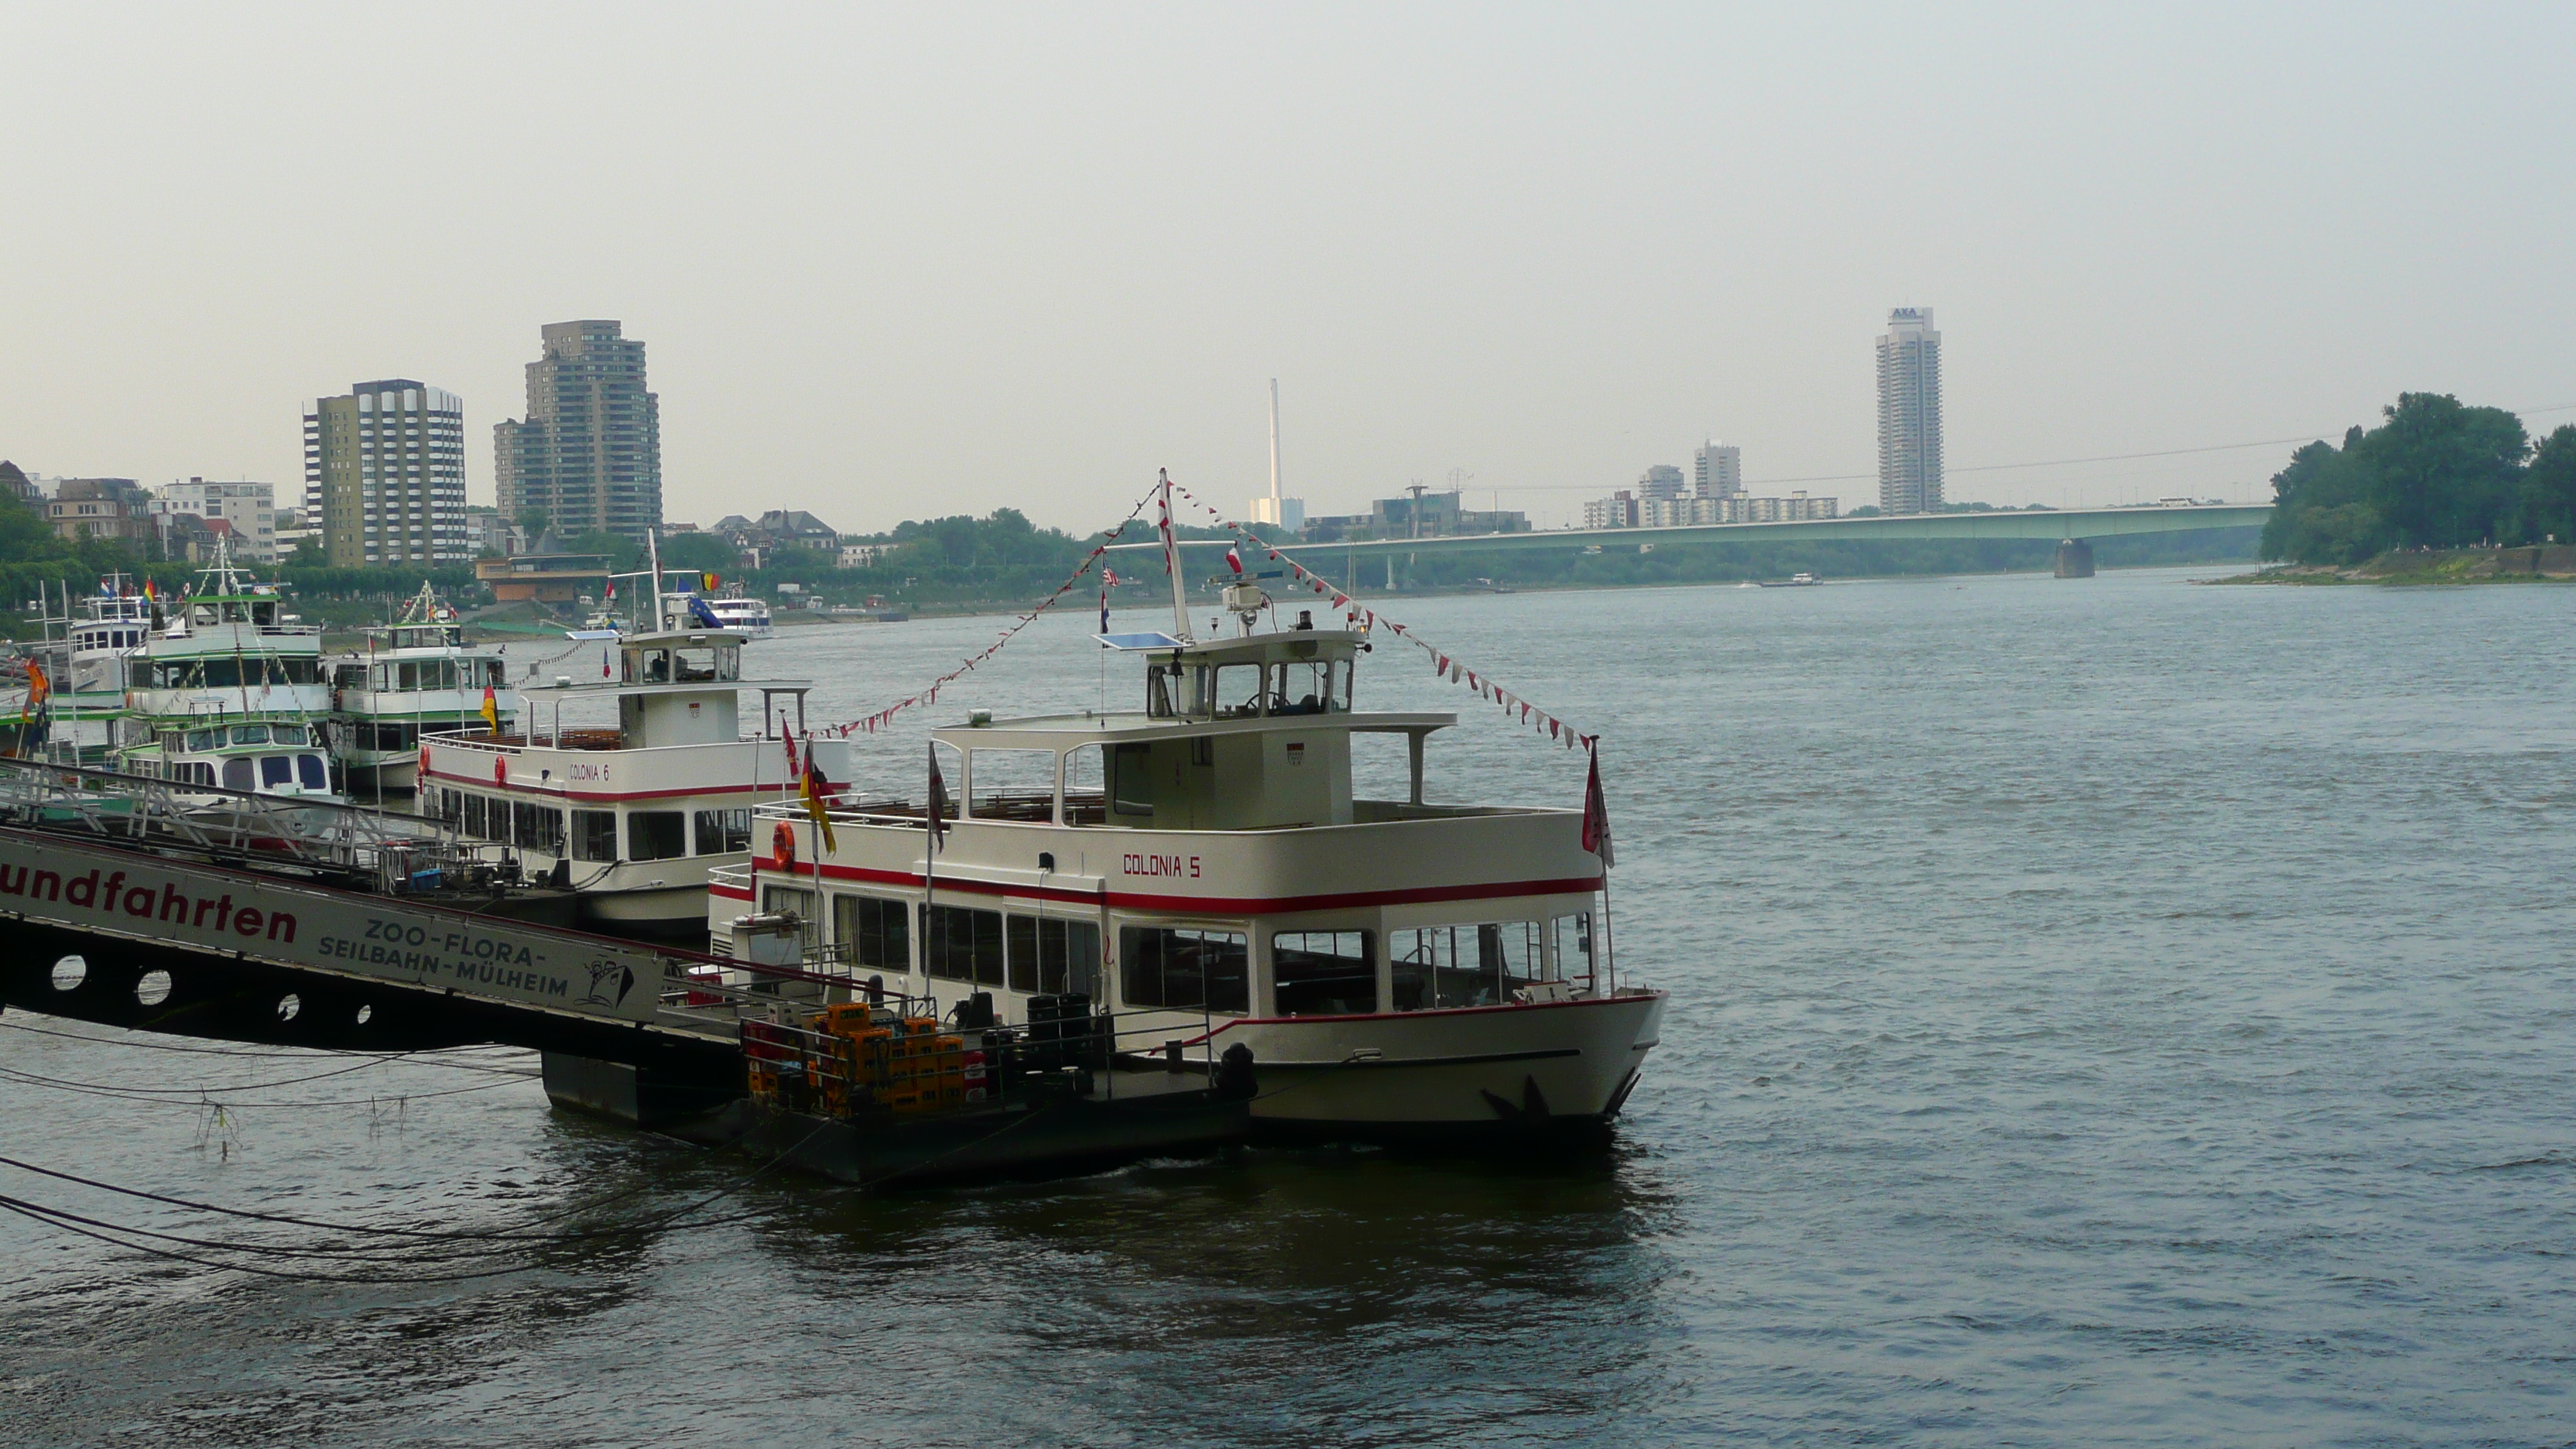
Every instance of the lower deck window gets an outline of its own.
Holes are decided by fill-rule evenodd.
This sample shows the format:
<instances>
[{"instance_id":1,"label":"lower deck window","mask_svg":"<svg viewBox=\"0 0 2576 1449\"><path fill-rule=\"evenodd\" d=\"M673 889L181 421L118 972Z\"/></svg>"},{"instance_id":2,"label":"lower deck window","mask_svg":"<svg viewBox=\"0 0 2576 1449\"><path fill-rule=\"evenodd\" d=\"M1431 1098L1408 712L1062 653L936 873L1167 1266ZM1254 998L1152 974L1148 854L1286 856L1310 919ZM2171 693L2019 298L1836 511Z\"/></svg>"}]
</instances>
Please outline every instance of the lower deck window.
<instances>
[{"instance_id":1,"label":"lower deck window","mask_svg":"<svg viewBox=\"0 0 2576 1449\"><path fill-rule=\"evenodd\" d=\"M1002 913L996 911L950 906L924 905L922 935L925 972L934 977L999 987L1005 983Z\"/></svg>"},{"instance_id":2,"label":"lower deck window","mask_svg":"<svg viewBox=\"0 0 2576 1449\"><path fill-rule=\"evenodd\" d=\"M1541 926L1535 921L1410 928L1390 933L1391 979L1395 1010L1498 1005L1511 1001L1513 992L1542 977Z\"/></svg>"},{"instance_id":3,"label":"lower deck window","mask_svg":"<svg viewBox=\"0 0 2576 1449\"><path fill-rule=\"evenodd\" d=\"M510 809L514 841L520 848L560 855L564 847L564 812L555 808L530 802L510 802Z\"/></svg>"},{"instance_id":4,"label":"lower deck window","mask_svg":"<svg viewBox=\"0 0 2576 1449\"><path fill-rule=\"evenodd\" d=\"M1158 1007L1242 1014L1250 1011L1247 937L1244 933L1185 929L1126 927L1120 932L1121 990L1126 1007Z\"/></svg>"},{"instance_id":5,"label":"lower deck window","mask_svg":"<svg viewBox=\"0 0 2576 1449\"><path fill-rule=\"evenodd\" d=\"M702 855L746 853L751 849L751 821L748 807L725 810L701 810L694 812L695 854Z\"/></svg>"},{"instance_id":6,"label":"lower deck window","mask_svg":"<svg viewBox=\"0 0 2576 1449\"><path fill-rule=\"evenodd\" d=\"M900 900L841 893L833 898L835 940L843 960L856 967L877 968L908 972L911 968L906 903Z\"/></svg>"},{"instance_id":7,"label":"lower deck window","mask_svg":"<svg viewBox=\"0 0 2576 1449\"><path fill-rule=\"evenodd\" d=\"M1378 1010L1373 931L1277 933L1272 937L1271 955L1275 1013L1282 1016L1371 1013Z\"/></svg>"},{"instance_id":8,"label":"lower deck window","mask_svg":"<svg viewBox=\"0 0 2576 1449\"><path fill-rule=\"evenodd\" d=\"M1072 992L1092 995L1099 954L1098 927L1092 922L1013 914L1007 917L1008 984L1011 990L1027 993L1061 994Z\"/></svg>"},{"instance_id":9,"label":"lower deck window","mask_svg":"<svg viewBox=\"0 0 2576 1449\"><path fill-rule=\"evenodd\" d=\"M638 862L682 857L688 854L686 834L686 814L678 811L635 811L628 814L628 859Z\"/></svg>"},{"instance_id":10,"label":"lower deck window","mask_svg":"<svg viewBox=\"0 0 2576 1449\"><path fill-rule=\"evenodd\" d=\"M572 842L574 859L586 862L613 862L617 860L617 818L614 811L576 810L572 812Z\"/></svg>"}]
</instances>

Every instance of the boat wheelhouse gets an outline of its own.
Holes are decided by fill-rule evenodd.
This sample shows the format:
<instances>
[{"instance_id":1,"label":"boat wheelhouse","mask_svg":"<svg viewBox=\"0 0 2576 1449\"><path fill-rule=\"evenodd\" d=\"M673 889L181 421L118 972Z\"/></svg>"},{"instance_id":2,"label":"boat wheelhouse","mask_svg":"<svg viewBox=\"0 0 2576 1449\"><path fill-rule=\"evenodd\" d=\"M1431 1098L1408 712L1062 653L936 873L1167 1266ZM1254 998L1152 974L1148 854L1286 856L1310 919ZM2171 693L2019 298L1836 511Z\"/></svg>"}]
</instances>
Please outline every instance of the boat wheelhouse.
<instances>
[{"instance_id":1,"label":"boat wheelhouse","mask_svg":"<svg viewBox=\"0 0 2576 1449\"><path fill-rule=\"evenodd\" d=\"M415 787L421 739L438 734L512 732L516 712L506 701L506 662L498 651L465 643L463 625L431 598L426 586L398 622L366 630L366 650L333 660L329 671L333 698L331 745L352 794L364 783L376 794L410 791ZM484 716L488 701L494 718Z\"/></svg>"},{"instance_id":2,"label":"boat wheelhouse","mask_svg":"<svg viewBox=\"0 0 2576 1449\"><path fill-rule=\"evenodd\" d=\"M64 598L62 614L55 616L50 599L38 605L46 638L26 651L47 671L51 689L45 708L43 757L57 763L93 767L106 765L119 738L119 726L127 711L127 658L141 649L154 621L154 600L137 591L123 574L103 578L98 591L78 600Z\"/></svg>"},{"instance_id":3,"label":"boat wheelhouse","mask_svg":"<svg viewBox=\"0 0 2576 1449\"><path fill-rule=\"evenodd\" d=\"M1365 635L1301 629L1205 643L1168 635L1103 636L1146 659L1139 711L973 722L932 731L934 759L963 802L939 811L945 846L930 850L931 805L865 802L830 811L831 842L800 811L766 810L749 867L717 873L708 900L716 953L729 954L731 929L796 918L809 951L911 996L944 996L980 1020L986 993L1001 1024L1051 1034L1067 1020L1112 1012L1123 1051L1210 1073L1239 1045L1259 1078L1254 1118L1274 1133L1454 1138L1486 1129L1595 1128L1617 1113L1654 1041L1666 997L1614 982L1602 922L1603 862L1583 845L1580 811L1426 803L1423 745L1455 715L1356 710L1352 680ZM1353 791L1353 741L1372 734L1403 739L1409 786L1402 799L1365 799Z\"/></svg>"},{"instance_id":4,"label":"boat wheelhouse","mask_svg":"<svg viewBox=\"0 0 2576 1449\"><path fill-rule=\"evenodd\" d=\"M692 936L703 930L708 872L750 859L753 807L796 795L804 750L827 779L849 779L845 740L790 743L790 732L801 729L808 679L742 679L740 637L720 629L639 634L601 643L616 659L610 678L519 682L519 728L511 732L425 734L419 744L419 808L473 837L512 846L530 873L547 874L580 892L584 919L597 928L625 933ZM740 701L756 693L761 714L748 733Z\"/></svg>"},{"instance_id":5,"label":"boat wheelhouse","mask_svg":"<svg viewBox=\"0 0 2576 1449\"><path fill-rule=\"evenodd\" d=\"M167 606L167 623L148 633L141 649L127 656L126 714L112 758L116 768L185 783L335 802L319 727L330 711L329 689L322 679L320 630L291 616L277 587L255 581L219 546L218 559L199 575L199 585Z\"/></svg>"}]
</instances>

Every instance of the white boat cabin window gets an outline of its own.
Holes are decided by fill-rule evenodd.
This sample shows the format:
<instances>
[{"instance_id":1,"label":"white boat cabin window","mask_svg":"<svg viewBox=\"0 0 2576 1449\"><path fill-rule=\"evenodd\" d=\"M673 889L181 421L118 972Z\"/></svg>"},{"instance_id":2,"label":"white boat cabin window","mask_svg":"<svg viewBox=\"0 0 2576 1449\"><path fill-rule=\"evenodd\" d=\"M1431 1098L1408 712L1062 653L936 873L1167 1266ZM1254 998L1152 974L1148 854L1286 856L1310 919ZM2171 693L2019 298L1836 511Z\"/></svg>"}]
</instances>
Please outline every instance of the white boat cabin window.
<instances>
[{"instance_id":1,"label":"white boat cabin window","mask_svg":"<svg viewBox=\"0 0 2576 1449\"><path fill-rule=\"evenodd\" d=\"M1079 748L1066 754L1063 763L1063 823L1070 826L1097 826L1107 823L1107 777L1108 745L1093 745Z\"/></svg>"},{"instance_id":2,"label":"white boat cabin window","mask_svg":"<svg viewBox=\"0 0 2576 1449\"><path fill-rule=\"evenodd\" d=\"M762 899L763 910L770 913L794 915L800 922L804 945L811 946L819 941L819 922L815 909L815 893L809 889L773 885L764 887Z\"/></svg>"},{"instance_id":3,"label":"white boat cabin window","mask_svg":"<svg viewBox=\"0 0 2576 1449\"><path fill-rule=\"evenodd\" d=\"M1248 663L1218 666L1213 672L1214 680L1212 691L1208 698L1213 710L1193 710L1197 714L1207 714L1216 719L1256 717L1264 713L1264 666Z\"/></svg>"},{"instance_id":4,"label":"white boat cabin window","mask_svg":"<svg viewBox=\"0 0 2576 1449\"><path fill-rule=\"evenodd\" d=\"M1287 715L1347 712L1350 708L1351 663L1347 661L1317 660L1281 662L1268 666L1271 674L1271 715Z\"/></svg>"},{"instance_id":5,"label":"white boat cabin window","mask_svg":"<svg viewBox=\"0 0 2576 1449\"><path fill-rule=\"evenodd\" d=\"M491 839L487 827L487 801L483 796L460 792L456 819L460 833L468 837L479 839Z\"/></svg>"},{"instance_id":6,"label":"white boat cabin window","mask_svg":"<svg viewBox=\"0 0 2576 1449\"><path fill-rule=\"evenodd\" d=\"M922 918L923 970L932 977L991 986L1005 985L1005 972L1002 917L999 911L940 905L924 905Z\"/></svg>"},{"instance_id":7,"label":"white boat cabin window","mask_svg":"<svg viewBox=\"0 0 2576 1449\"><path fill-rule=\"evenodd\" d=\"M1005 930L1008 985L1012 991L1035 994L1093 993L1100 954L1098 927L1094 922L1011 914L1007 918Z\"/></svg>"},{"instance_id":8,"label":"white boat cabin window","mask_svg":"<svg viewBox=\"0 0 2576 1449\"><path fill-rule=\"evenodd\" d=\"M565 832L564 812L553 807L527 802L510 802L514 843L522 848L559 855L563 852Z\"/></svg>"},{"instance_id":9,"label":"white boat cabin window","mask_svg":"<svg viewBox=\"0 0 2576 1449\"><path fill-rule=\"evenodd\" d=\"M1282 1016L1365 1014L1378 1011L1374 932L1367 931L1278 932L1271 939L1271 973L1273 984L1273 1014Z\"/></svg>"},{"instance_id":10,"label":"white boat cabin window","mask_svg":"<svg viewBox=\"0 0 2576 1449\"><path fill-rule=\"evenodd\" d=\"M1400 929L1390 933L1391 983L1394 1008L1398 1011L1496 1005L1511 1002L1513 992L1543 978L1542 929L1538 922L1504 922Z\"/></svg>"},{"instance_id":11,"label":"white boat cabin window","mask_svg":"<svg viewBox=\"0 0 2576 1449\"><path fill-rule=\"evenodd\" d=\"M222 784L225 789L248 792L256 789L256 764L250 757L235 757L222 761Z\"/></svg>"},{"instance_id":12,"label":"white boat cabin window","mask_svg":"<svg viewBox=\"0 0 2576 1449\"><path fill-rule=\"evenodd\" d=\"M911 966L908 924L909 905L905 901L864 895L836 894L833 899L834 938L841 959L854 966L910 972Z\"/></svg>"},{"instance_id":13,"label":"white boat cabin window","mask_svg":"<svg viewBox=\"0 0 2576 1449\"><path fill-rule=\"evenodd\" d=\"M693 815L696 855L747 853L751 847L751 814L748 808L718 810L697 810Z\"/></svg>"},{"instance_id":14,"label":"white boat cabin window","mask_svg":"<svg viewBox=\"0 0 2576 1449\"><path fill-rule=\"evenodd\" d=\"M628 834L628 859L636 862L685 857L687 853L687 814L679 811L630 811L627 816Z\"/></svg>"},{"instance_id":15,"label":"white boat cabin window","mask_svg":"<svg viewBox=\"0 0 2576 1449\"><path fill-rule=\"evenodd\" d=\"M1156 1007L1247 1015L1250 1009L1248 940L1244 933L1190 929L1127 927L1120 931L1121 995L1128 1009Z\"/></svg>"},{"instance_id":16,"label":"white boat cabin window","mask_svg":"<svg viewBox=\"0 0 2576 1449\"><path fill-rule=\"evenodd\" d=\"M1057 754L1049 749L978 748L969 757L969 813L972 818L1048 824L1053 819Z\"/></svg>"},{"instance_id":17,"label":"white boat cabin window","mask_svg":"<svg viewBox=\"0 0 2576 1449\"><path fill-rule=\"evenodd\" d=\"M1549 925L1554 937L1555 979L1570 981L1580 980L1590 986L1594 978L1594 949L1593 916L1587 912L1555 918Z\"/></svg>"},{"instance_id":18,"label":"white boat cabin window","mask_svg":"<svg viewBox=\"0 0 2576 1449\"><path fill-rule=\"evenodd\" d=\"M585 862L613 862L619 859L617 815L613 810L576 810L571 811L571 842L573 859Z\"/></svg>"}]
</instances>

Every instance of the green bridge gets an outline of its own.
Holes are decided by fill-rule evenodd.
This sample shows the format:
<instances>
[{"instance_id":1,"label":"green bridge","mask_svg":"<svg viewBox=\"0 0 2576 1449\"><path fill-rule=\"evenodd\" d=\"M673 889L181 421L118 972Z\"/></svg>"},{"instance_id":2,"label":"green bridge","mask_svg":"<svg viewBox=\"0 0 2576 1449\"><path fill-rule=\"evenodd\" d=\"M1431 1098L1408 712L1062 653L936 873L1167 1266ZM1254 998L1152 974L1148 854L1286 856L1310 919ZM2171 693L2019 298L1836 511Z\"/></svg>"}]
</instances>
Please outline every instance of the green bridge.
<instances>
[{"instance_id":1,"label":"green bridge","mask_svg":"<svg viewBox=\"0 0 2576 1449\"><path fill-rule=\"evenodd\" d=\"M2091 542L2102 538L2262 526L2272 513L2269 503L2053 510L2007 510L1693 526L1550 530L1410 539L1380 539L1278 545L1278 549L1314 567L1327 555L1342 555L1344 564L1355 565L1361 556L1384 556L1391 571L1397 556L1576 548L1618 552L1687 544L1836 541L1855 542L1934 540L2025 540L2058 542L2057 573L2062 577L2087 577L2093 572ZM1224 547L1221 540L1183 540L1183 547ZM1160 548L1158 544L1114 546L1121 549Z\"/></svg>"}]
</instances>

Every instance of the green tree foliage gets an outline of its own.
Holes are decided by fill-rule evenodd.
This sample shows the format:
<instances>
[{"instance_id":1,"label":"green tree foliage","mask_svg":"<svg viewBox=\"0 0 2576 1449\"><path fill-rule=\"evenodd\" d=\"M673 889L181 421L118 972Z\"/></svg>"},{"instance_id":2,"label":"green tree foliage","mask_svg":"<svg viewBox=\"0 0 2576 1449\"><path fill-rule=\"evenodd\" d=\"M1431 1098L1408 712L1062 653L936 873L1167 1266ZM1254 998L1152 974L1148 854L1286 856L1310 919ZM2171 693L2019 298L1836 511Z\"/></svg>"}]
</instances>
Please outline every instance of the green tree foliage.
<instances>
[{"instance_id":1,"label":"green tree foliage","mask_svg":"<svg viewBox=\"0 0 2576 1449\"><path fill-rule=\"evenodd\" d=\"M728 575L738 568L741 558L730 543L720 536L706 533L679 533L662 538L658 546L663 567L674 569L691 569Z\"/></svg>"},{"instance_id":2,"label":"green tree foliage","mask_svg":"<svg viewBox=\"0 0 2576 1449\"><path fill-rule=\"evenodd\" d=\"M621 572L633 571L642 567L646 556L645 546L638 541L605 531L593 530L564 541L565 552L572 554L607 556L614 570Z\"/></svg>"},{"instance_id":3,"label":"green tree foliage","mask_svg":"<svg viewBox=\"0 0 2576 1449\"><path fill-rule=\"evenodd\" d=\"M2531 532L2532 504L2525 461L2531 450L2520 419L2501 409L2465 406L2449 395L2406 393L2383 411L2383 422L2375 429L2350 428L2340 449L2324 442L2308 443L2274 479L2276 508L2263 533L2262 556L2309 564L2354 565L2390 548L2452 548L2521 542Z\"/></svg>"},{"instance_id":4,"label":"green tree foliage","mask_svg":"<svg viewBox=\"0 0 2576 1449\"><path fill-rule=\"evenodd\" d=\"M2561 544L2576 543L2576 424L2560 426L2538 444L2524 472L2519 512L2525 541L2538 541L2553 538Z\"/></svg>"}]
</instances>

